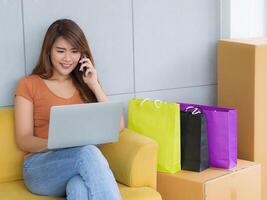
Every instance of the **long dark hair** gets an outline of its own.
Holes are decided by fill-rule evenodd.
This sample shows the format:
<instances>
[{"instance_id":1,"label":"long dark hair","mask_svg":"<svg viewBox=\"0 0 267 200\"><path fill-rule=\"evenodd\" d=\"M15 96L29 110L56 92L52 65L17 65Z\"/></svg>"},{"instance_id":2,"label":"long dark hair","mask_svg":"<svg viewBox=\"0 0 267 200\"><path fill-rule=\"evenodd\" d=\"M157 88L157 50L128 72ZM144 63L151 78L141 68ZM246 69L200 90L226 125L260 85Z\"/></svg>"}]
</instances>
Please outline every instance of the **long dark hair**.
<instances>
[{"instance_id":1,"label":"long dark hair","mask_svg":"<svg viewBox=\"0 0 267 200\"><path fill-rule=\"evenodd\" d=\"M90 59L94 67L94 60L86 38L83 32L79 26L73 21L69 19L59 19L50 25L46 33L41 50L41 52L37 64L31 73L37 75L44 79L48 79L52 77L53 73L53 66L50 57L52 47L54 43L58 37L62 37L65 39L83 55ZM76 88L78 89L81 97L84 102L97 102L96 96L84 82L82 77L82 73L80 73L78 67L75 68L70 75Z\"/></svg>"}]
</instances>

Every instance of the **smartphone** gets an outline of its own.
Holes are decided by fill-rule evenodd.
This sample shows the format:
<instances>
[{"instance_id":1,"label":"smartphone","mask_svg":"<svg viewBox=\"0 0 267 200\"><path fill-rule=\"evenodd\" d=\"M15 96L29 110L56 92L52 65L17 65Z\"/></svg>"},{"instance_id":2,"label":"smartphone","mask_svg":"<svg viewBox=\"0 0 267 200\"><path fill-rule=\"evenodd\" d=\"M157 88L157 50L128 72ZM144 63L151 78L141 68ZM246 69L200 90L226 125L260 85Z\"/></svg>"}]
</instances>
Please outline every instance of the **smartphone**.
<instances>
[{"instance_id":1,"label":"smartphone","mask_svg":"<svg viewBox=\"0 0 267 200\"><path fill-rule=\"evenodd\" d=\"M84 68L80 71L78 72L82 73L82 76L85 77L86 77L86 70L89 68L87 67L82 67ZM78 62L77 67L78 71L80 68L80 67L83 63ZM79 61L83 58L86 56L81 56L80 60Z\"/></svg>"}]
</instances>

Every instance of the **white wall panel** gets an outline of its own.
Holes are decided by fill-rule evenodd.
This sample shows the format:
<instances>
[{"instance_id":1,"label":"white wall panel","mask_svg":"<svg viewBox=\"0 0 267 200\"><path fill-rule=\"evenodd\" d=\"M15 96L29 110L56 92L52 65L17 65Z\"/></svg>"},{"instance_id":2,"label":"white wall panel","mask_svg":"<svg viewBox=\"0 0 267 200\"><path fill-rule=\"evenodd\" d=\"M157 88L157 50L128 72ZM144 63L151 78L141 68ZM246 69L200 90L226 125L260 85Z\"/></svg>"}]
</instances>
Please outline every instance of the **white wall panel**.
<instances>
[{"instance_id":1,"label":"white wall panel","mask_svg":"<svg viewBox=\"0 0 267 200\"><path fill-rule=\"evenodd\" d=\"M177 102L194 103L198 104L211 105L216 105L217 91L217 85L209 85L207 86L202 86L196 87L184 88L168 90L153 91L149 92L138 93L137 92L136 97L143 98L149 98L153 100L154 100L158 99L162 101Z\"/></svg>"},{"instance_id":2,"label":"white wall panel","mask_svg":"<svg viewBox=\"0 0 267 200\"><path fill-rule=\"evenodd\" d=\"M134 98L134 94L123 94L119 95L115 95L109 96L107 97L109 98L111 102L122 102L124 106L124 114L125 124L127 127L128 117L128 103L129 99Z\"/></svg>"},{"instance_id":3,"label":"white wall panel","mask_svg":"<svg viewBox=\"0 0 267 200\"><path fill-rule=\"evenodd\" d=\"M25 73L24 53L23 46L23 29L22 22L21 1L15 0L1 0L0 3L0 50L0 106L7 106L13 104L15 89L17 82Z\"/></svg>"},{"instance_id":4,"label":"white wall panel","mask_svg":"<svg viewBox=\"0 0 267 200\"><path fill-rule=\"evenodd\" d=\"M137 92L182 87L212 84L216 84L216 43L220 36L220 0L204 0L200 1L192 0L145 0L134 0L134 42L136 89Z\"/></svg>"}]
</instances>

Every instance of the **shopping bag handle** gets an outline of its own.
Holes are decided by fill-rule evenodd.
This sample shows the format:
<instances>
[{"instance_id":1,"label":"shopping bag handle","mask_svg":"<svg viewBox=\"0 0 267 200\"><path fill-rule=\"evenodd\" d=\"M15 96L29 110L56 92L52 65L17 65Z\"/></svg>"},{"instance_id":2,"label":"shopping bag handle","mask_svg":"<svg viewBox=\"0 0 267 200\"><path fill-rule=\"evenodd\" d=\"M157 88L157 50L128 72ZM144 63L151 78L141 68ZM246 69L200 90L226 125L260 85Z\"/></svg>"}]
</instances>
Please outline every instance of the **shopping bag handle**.
<instances>
[{"instance_id":1,"label":"shopping bag handle","mask_svg":"<svg viewBox=\"0 0 267 200\"><path fill-rule=\"evenodd\" d=\"M185 110L185 112L188 112L193 109L193 111L191 113L194 115L202 113L201 112L199 108L191 106L188 106Z\"/></svg>"},{"instance_id":2,"label":"shopping bag handle","mask_svg":"<svg viewBox=\"0 0 267 200\"><path fill-rule=\"evenodd\" d=\"M162 103L162 101L157 99L157 100L152 101L154 102L154 106L157 108L161 108L160 107L157 103ZM150 98L146 98L140 103L140 107L142 107L145 102L149 100L150 100Z\"/></svg>"}]
</instances>

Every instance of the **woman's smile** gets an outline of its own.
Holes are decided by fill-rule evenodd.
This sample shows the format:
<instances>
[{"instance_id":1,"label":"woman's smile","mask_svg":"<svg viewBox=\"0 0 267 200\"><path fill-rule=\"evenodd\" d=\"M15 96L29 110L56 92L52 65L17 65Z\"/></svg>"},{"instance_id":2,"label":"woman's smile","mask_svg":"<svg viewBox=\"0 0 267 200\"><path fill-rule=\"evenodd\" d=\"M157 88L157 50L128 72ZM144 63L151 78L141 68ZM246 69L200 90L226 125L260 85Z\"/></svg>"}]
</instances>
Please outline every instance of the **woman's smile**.
<instances>
[{"instance_id":1,"label":"woman's smile","mask_svg":"<svg viewBox=\"0 0 267 200\"><path fill-rule=\"evenodd\" d=\"M60 63L60 64L63 69L67 69L72 68L73 64Z\"/></svg>"}]
</instances>

